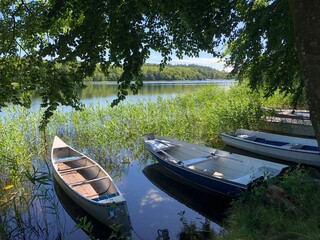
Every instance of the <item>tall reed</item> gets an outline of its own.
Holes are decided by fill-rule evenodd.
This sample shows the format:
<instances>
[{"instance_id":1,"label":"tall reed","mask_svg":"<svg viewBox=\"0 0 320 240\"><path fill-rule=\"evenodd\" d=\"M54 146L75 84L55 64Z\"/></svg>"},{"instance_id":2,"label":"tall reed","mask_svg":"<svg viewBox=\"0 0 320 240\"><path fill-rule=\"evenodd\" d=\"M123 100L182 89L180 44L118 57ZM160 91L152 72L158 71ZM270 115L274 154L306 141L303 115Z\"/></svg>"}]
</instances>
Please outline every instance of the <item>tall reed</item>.
<instances>
[{"instance_id":1,"label":"tall reed","mask_svg":"<svg viewBox=\"0 0 320 240\"><path fill-rule=\"evenodd\" d=\"M82 111L57 111L45 131L41 133L38 128L41 117L41 111L27 110L23 108L13 107L6 109L0 120L0 186L3 190L0 195L0 236L4 238L8 235L13 236L21 236L17 231L25 228L31 230L30 236L35 236L39 228L26 224L26 216L30 215L31 205L35 203L46 209L51 206L44 206L43 198L48 198L52 204L52 211L54 211L53 189L49 161L49 153L54 135L60 136L63 140L96 160L111 173L114 178L120 178L127 170L130 162L136 161L142 164L148 159L142 149L141 135L152 132L158 134L182 139L187 141L204 144L216 147L222 147L222 142L219 135L221 132L234 130L238 128L257 128L261 113L259 109L262 101L261 95L253 93L245 86L236 86L228 90L223 89L213 86L205 86L196 92L165 99L160 97L155 101L140 101L136 103L121 104L114 108L107 106L95 105L88 106ZM46 222L44 215L41 222Z\"/></svg>"}]
</instances>

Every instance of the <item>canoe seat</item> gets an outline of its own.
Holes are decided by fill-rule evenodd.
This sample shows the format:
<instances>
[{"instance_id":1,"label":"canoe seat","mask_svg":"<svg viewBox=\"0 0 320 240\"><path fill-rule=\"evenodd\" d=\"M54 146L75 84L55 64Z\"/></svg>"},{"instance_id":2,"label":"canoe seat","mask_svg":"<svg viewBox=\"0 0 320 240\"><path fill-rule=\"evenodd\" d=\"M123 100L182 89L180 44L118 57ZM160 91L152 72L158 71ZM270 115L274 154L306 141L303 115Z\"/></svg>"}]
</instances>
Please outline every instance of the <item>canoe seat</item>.
<instances>
[{"instance_id":1,"label":"canoe seat","mask_svg":"<svg viewBox=\"0 0 320 240\"><path fill-rule=\"evenodd\" d=\"M79 160L85 157L83 156L65 156L67 157L54 158L55 163L61 163L66 162Z\"/></svg>"},{"instance_id":2,"label":"canoe seat","mask_svg":"<svg viewBox=\"0 0 320 240\"><path fill-rule=\"evenodd\" d=\"M97 181L109 178L106 176L103 177L97 178L89 180L85 180L77 183L70 184L71 187L74 187L82 185L91 183Z\"/></svg>"},{"instance_id":3,"label":"canoe seat","mask_svg":"<svg viewBox=\"0 0 320 240\"><path fill-rule=\"evenodd\" d=\"M114 197L118 196L119 194L120 193L117 192L113 193L105 195L95 198L91 199L92 200L97 202L101 202L100 201L108 199Z\"/></svg>"},{"instance_id":4,"label":"canoe seat","mask_svg":"<svg viewBox=\"0 0 320 240\"><path fill-rule=\"evenodd\" d=\"M86 166L79 167L75 168L72 168L68 169L60 170L58 171L62 174L63 173L73 172L71 171L77 171L93 167L96 167L96 165L88 165Z\"/></svg>"}]
</instances>

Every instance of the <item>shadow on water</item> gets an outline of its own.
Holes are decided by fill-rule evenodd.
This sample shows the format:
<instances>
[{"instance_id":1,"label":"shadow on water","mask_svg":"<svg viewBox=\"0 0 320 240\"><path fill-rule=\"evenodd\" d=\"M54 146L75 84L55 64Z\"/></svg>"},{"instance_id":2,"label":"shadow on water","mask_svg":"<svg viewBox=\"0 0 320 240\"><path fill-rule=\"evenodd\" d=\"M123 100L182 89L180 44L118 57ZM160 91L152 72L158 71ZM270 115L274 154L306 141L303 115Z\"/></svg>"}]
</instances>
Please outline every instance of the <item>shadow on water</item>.
<instances>
[{"instance_id":1,"label":"shadow on water","mask_svg":"<svg viewBox=\"0 0 320 240\"><path fill-rule=\"evenodd\" d=\"M202 189L197 188L191 184L187 183L181 178L168 170L160 164L156 163L145 167L143 170L144 175L156 186L173 198L190 208L197 212L203 216L216 223L221 224L225 215L226 211L230 205L231 201L232 200L223 198L219 195L211 193Z\"/></svg>"},{"instance_id":2,"label":"shadow on water","mask_svg":"<svg viewBox=\"0 0 320 240\"><path fill-rule=\"evenodd\" d=\"M116 226L107 226L103 224L97 220L85 211L67 195L54 179L54 188L57 196L61 204L64 209L75 223L77 228L81 229L89 236L87 238L104 240L105 239L127 239L125 238L131 234L129 233L122 233L118 231ZM112 236L117 238L111 238Z\"/></svg>"}]
</instances>

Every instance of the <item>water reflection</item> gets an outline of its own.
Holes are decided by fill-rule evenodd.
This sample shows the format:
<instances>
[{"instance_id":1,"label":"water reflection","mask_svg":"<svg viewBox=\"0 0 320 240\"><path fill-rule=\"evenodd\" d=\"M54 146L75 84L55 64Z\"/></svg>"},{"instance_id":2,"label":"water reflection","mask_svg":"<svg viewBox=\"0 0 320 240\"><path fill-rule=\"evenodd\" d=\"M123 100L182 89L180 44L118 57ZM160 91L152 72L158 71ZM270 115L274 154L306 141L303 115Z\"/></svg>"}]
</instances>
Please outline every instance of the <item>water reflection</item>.
<instances>
[{"instance_id":1,"label":"water reflection","mask_svg":"<svg viewBox=\"0 0 320 240\"><path fill-rule=\"evenodd\" d=\"M172 197L212 221L217 223L221 223L227 209L230 205L230 200L222 198L218 195L213 194L204 190L197 188L187 183L180 178L176 175L169 171L158 163L144 167L143 171L144 175L155 185ZM162 200L158 196L152 193L155 202Z\"/></svg>"},{"instance_id":2,"label":"water reflection","mask_svg":"<svg viewBox=\"0 0 320 240\"><path fill-rule=\"evenodd\" d=\"M158 97L166 98L169 97L173 97L178 94L191 92L205 85L210 85L214 84L220 87L224 88L228 88L236 82L233 80L208 80L204 81L196 80L191 81L159 81L145 82L142 88L137 95L129 94L124 102L132 102L134 103L140 100L147 100L156 101ZM114 82L88 82L86 88L79 91L79 95L82 102L86 105L95 104L99 103L102 107L110 104L116 97L118 90L118 85ZM39 108L41 99L37 96L33 96L32 108ZM69 110L68 106L66 109Z\"/></svg>"}]
</instances>

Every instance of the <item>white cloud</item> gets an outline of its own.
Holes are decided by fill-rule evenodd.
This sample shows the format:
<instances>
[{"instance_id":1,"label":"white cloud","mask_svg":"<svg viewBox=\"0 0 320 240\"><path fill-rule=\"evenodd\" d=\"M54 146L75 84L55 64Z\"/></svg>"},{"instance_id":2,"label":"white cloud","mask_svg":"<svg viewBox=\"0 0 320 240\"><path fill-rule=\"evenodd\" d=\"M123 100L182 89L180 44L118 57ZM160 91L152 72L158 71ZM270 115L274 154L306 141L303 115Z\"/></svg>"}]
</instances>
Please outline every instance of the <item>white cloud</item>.
<instances>
[{"instance_id":1,"label":"white cloud","mask_svg":"<svg viewBox=\"0 0 320 240\"><path fill-rule=\"evenodd\" d=\"M153 208L157 207L159 202L168 202L172 201L168 198L165 198L160 195L158 190L152 189L150 189L147 193L141 200L140 204L142 207L146 205L149 205Z\"/></svg>"}]
</instances>

